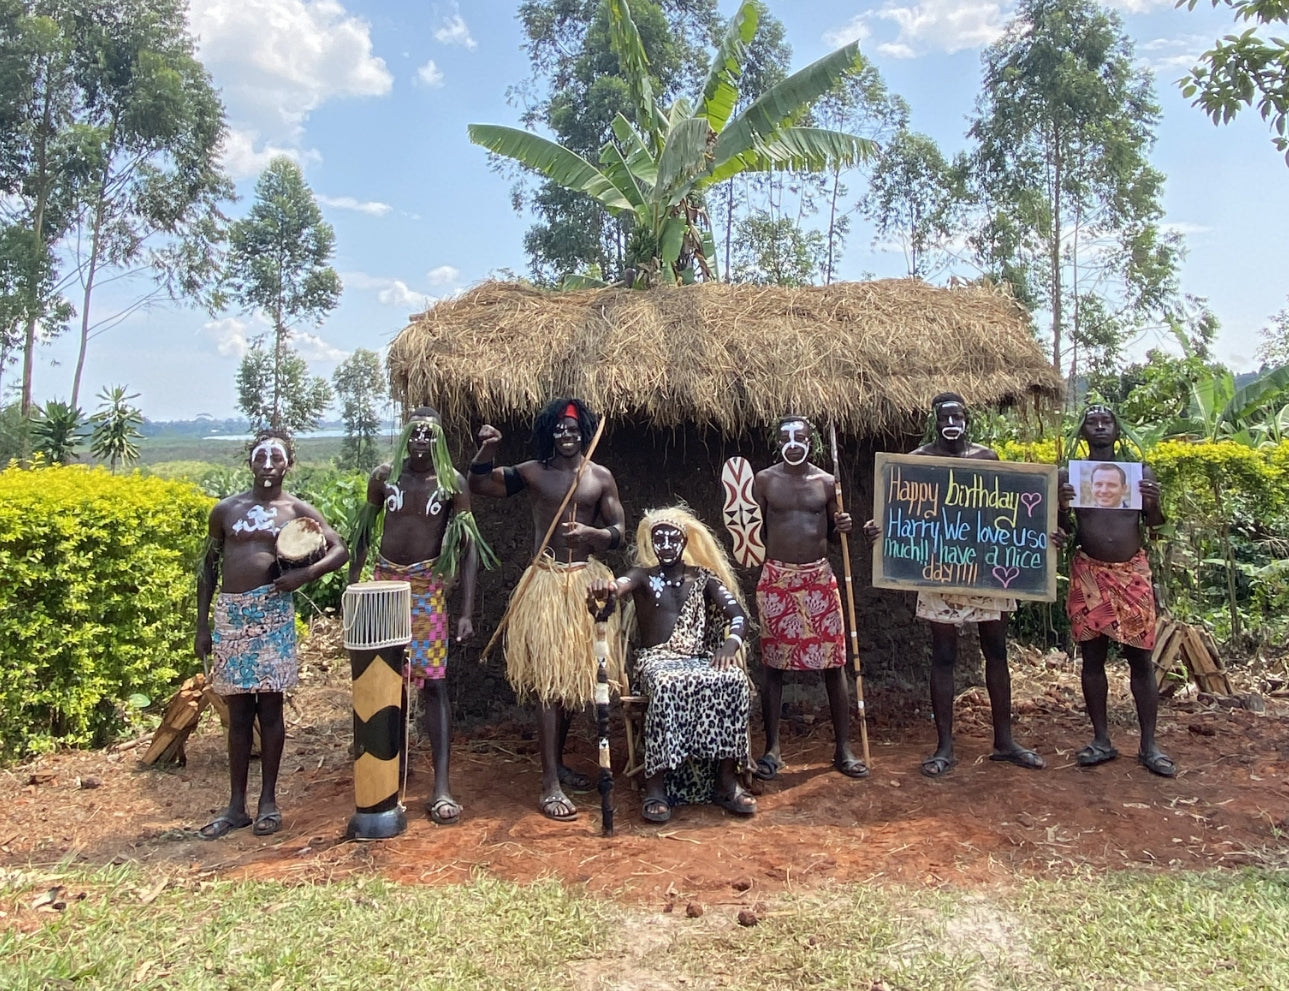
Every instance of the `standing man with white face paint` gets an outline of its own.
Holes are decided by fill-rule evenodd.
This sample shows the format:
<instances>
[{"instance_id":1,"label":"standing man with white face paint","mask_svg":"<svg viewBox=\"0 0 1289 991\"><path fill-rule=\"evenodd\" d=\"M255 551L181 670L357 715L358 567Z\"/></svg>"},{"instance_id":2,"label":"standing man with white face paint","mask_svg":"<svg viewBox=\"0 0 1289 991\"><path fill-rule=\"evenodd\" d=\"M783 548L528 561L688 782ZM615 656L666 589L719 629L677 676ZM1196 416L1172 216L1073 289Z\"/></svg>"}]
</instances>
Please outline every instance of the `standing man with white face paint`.
<instances>
[{"instance_id":1,"label":"standing man with white face paint","mask_svg":"<svg viewBox=\"0 0 1289 991\"><path fill-rule=\"evenodd\" d=\"M867 766L851 752L849 741L849 698L845 675L845 632L838 584L826 556L830 540L852 529L850 514L838 512L833 477L808 460L813 437L812 426L803 418L789 415L779 421L777 444L783 461L755 474L752 492L761 510L766 558L756 594L761 623L760 644L765 676L762 704L766 742L764 755L757 760L754 774L765 781L774 778L782 767L779 736L784 671L821 671L827 691L835 740L834 767L847 777L862 778L869 774Z\"/></svg>"},{"instance_id":2,"label":"standing man with white face paint","mask_svg":"<svg viewBox=\"0 0 1289 991\"><path fill-rule=\"evenodd\" d=\"M435 824L448 825L459 823L463 808L451 795L449 779L451 732L450 708L446 683L449 631L446 597L448 583L460 578L461 599L455 641L463 644L473 637L473 614L481 542L474 520L465 478L451 465L439 413L428 405L411 411L394 463L380 465L369 478L366 505L351 539L353 554L349 570L350 583L358 581L367 558L374 520L383 511L384 521L373 578L378 581L407 581L412 589L412 640L404 647L387 649L396 666L402 668L407 687L420 689L426 702L427 720L433 755L434 787L426 808Z\"/></svg>"},{"instance_id":3,"label":"standing man with white face paint","mask_svg":"<svg viewBox=\"0 0 1289 991\"><path fill-rule=\"evenodd\" d=\"M1011 684L1007 663L1006 630L1008 614L1017 607L1014 599L981 595L943 594L925 591L918 594L916 615L930 624L932 643L930 691L937 736L937 750L921 762L922 775L936 779L949 773L956 763L953 745L954 668L957 660L959 628L966 623L975 623L985 663L985 679L990 702L995 746L989 760L1009 763L1032 770L1042 769L1046 764L1039 754L1014 742L1011 729ZM992 449L971 442L968 436L969 417L963 396L948 391L935 396L931 403L934 420L934 439L911 452L915 455L998 461L998 456ZM868 520L863 530L871 543L881 534L875 520Z\"/></svg>"},{"instance_id":4,"label":"standing man with white face paint","mask_svg":"<svg viewBox=\"0 0 1289 991\"><path fill-rule=\"evenodd\" d=\"M533 525L534 559L513 596L505 642L508 679L520 699L535 697L538 705L537 733L542 769L539 807L543 815L562 822L577 818L577 808L563 790L583 791L591 788L591 779L564 764L563 753L573 711L595 700L596 662L593 651L594 624L584 604L587 581L613 579L612 571L593 555L620 547L625 528L625 516L613 475L606 467L585 458L599 421L581 399L562 396L548 403L534 420L532 439L536 457L513 466L496 466L493 461L503 434L489 423L478 431L479 448L470 466L468 485L473 496L505 499L522 491L528 494ZM610 659L610 678L622 669L620 652L614 645ZM617 619L610 623L610 645L617 643ZM570 490L571 494L559 523L550 528ZM550 532L552 538L543 546L543 535Z\"/></svg>"},{"instance_id":5,"label":"standing man with white face paint","mask_svg":"<svg viewBox=\"0 0 1289 991\"><path fill-rule=\"evenodd\" d=\"M206 553L198 575L195 653L204 661L213 654L211 685L228 703L230 719L228 735L230 803L198 832L204 839L216 839L253 823L247 811L246 793L254 725L257 715L260 723L262 786L252 832L266 836L281 829L282 818L276 802L276 785L285 739L283 712L284 692L297 684L298 668L292 591L345 565L349 554L341 538L312 506L282 489L284 478L293 461L290 437L279 431L262 431L256 438L249 457L253 488L218 502L210 514ZM320 525L326 548L317 562L285 571L274 579L277 535L288 522L305 517ZM209 612L215 599L215 623L212 635Z\"/></svg>"}]
</instances>

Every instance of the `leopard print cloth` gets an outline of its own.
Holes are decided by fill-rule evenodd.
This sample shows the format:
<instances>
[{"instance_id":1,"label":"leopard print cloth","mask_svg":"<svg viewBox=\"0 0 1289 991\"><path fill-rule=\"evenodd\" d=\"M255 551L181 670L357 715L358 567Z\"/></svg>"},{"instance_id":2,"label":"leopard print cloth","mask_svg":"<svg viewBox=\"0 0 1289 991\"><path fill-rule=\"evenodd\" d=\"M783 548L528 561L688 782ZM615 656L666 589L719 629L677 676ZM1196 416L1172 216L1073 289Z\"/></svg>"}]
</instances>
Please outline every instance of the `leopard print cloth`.
<instances>
[{"instance_id":1,"label":"leopard print cloth","mask_svg":"<svg viewBox=\"0 0 1289 991\"><path fill-rule=\"evenodd\" d=\"M715 792L717 761L732 757L740 767L750 759L748 729L751 694L746 672L736 666L719 671L711 666L712 656L723 638L724 616L709 607L705 592L711 573L701 568L683 605L670 638L662 644L640 649L637 654L637 674L650 701L645 720L645 775L650 776L666 769L668 800L674 805L710 802Z\"/></svg>"}]
</instances>

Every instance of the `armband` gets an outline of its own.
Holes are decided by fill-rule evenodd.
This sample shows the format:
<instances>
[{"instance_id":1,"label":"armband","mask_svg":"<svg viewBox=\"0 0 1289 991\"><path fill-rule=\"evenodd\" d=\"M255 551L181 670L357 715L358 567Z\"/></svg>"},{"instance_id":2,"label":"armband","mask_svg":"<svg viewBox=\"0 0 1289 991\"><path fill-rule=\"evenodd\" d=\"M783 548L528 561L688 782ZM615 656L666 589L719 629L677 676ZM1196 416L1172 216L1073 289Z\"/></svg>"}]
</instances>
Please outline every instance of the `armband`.
<instances>
[{"instance_id":1,"label":"armband","mask_svg":"<svg viewBox=\"0 0 1289 991\"><path fill-rule=\"evenodd\" d=\"M726 640L732 640L736 641L736 649L744 647L744 641L741 635L732 632L727 636Z\"/></svg>"},{"instance_id":2,"label":"armband","mask_svg":"<svg viewBox=\"0 0 1289 991\"><path fill-rule=\"evenodd\" d=\"M494 467L494 462L490 460L486 462L472 462L469 466L470 473L476 475L487 475L491 473Z\"/></svg>"},{"instance_id":3,"label":"armband","mask_svg":"<svg viewBox=\"0 0 1289 991\"><path fill-rule=\"evenodd\" d=\"M505 492L508 497L517 493L525 487L525 483L522 477L516 468L512 466L508 466L501 469L505 486Z\"/></svg>"},{"instance_id":4,"label":"armband","mask_svg":"<svg viewBox=\"0 0 1289 991\"><path fill-rule=\"evenodd\" d=\"M622 544L622 534L618 526L611 525L606 528L609 532L610 536L607 550L615 550Z\"/></svg>"}]
</instances>

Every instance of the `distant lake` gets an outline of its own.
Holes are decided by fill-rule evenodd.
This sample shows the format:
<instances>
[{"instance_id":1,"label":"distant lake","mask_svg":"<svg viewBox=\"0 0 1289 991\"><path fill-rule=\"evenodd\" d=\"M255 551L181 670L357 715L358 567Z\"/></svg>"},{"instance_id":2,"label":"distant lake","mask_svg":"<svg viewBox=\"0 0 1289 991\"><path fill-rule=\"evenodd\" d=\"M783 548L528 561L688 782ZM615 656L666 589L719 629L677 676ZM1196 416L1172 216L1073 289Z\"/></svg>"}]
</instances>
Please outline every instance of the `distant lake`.
<instances>
[{"instance_id":1,"label":"distant lake","mask_svg":"<svg viewBox=\"0 0 1289 991\"><path fill-rule=\"evenodd\" d=\"M341 438L345 436L345 431L341 428L331 428L308 433L296 434L294 440L305 440L315 438ZM237 441L249 443L251 436L246 433L232 435L220 434L201 435L200 440L219 441ZM392 439L393 432L385 430L376 436L386 439Z\"/></svg>"}]
</instances>

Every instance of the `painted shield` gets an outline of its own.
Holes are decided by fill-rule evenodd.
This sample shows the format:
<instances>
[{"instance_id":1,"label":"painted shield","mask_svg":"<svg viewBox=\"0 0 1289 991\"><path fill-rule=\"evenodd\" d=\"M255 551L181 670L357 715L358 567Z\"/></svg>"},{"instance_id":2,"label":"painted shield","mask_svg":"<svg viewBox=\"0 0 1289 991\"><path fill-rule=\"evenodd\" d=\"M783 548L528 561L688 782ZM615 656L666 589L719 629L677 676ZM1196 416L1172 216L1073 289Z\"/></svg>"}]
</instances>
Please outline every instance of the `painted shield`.
<instances>
[{"instance_id":1,"label":"painted shield","mask_svg":"<svg viewBox=\"0 0 1289 991\"><path fill-rule=\"evenodd\" d=\"M765 549L761 536L762 519L759 507L752 493L754 473L748 460L739 456L728 460L723 467L721 478L724 498L723 509L723 521L732 538L734 557L739 564L745 567L760 565L765 559Z\"/></svg>"}]
</instances>

